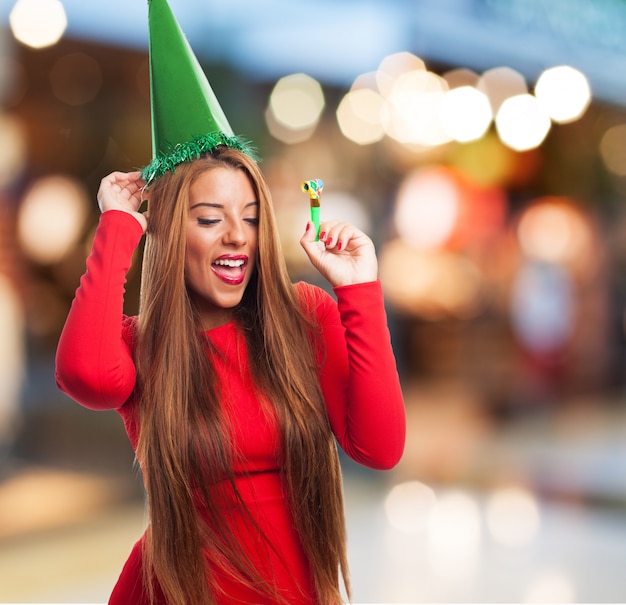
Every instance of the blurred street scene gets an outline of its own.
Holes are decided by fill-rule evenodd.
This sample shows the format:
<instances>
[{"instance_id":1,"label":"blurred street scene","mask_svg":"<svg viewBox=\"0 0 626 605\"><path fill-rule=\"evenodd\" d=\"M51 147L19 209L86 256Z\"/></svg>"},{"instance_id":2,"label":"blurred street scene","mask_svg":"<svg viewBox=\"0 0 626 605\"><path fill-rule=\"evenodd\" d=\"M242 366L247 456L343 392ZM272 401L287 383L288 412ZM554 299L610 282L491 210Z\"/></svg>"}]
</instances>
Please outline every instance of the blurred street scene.
<instances>
[{"instance_id":1,"label":"blurred street scene","mask_svg":"<svg viewBox=\"0 0 626 605\"><path fill-rule=\"evenodd\" d=\"M406 401L409 431L404 458L392 472L374 473L343 459L354 603L626 602L626 215L626 4L620 0L414 0L234 1L169 0L234 127L255 142L272 192L291 276L321 285L298 245L309 211L299 183L319 176L325 183L321 217L351 221L371 235L377 247L391 334ZM95 196L101 178L114 170L133 171L151 161L146 2L59 0L0 0L0 603L104 603L146 521L141 479L119 417L84 410L57 391L53 375L56 344L82 271L99 215ZM137 313L141 249L128 277L126 312Z\"/></svg>"}]
</instances>

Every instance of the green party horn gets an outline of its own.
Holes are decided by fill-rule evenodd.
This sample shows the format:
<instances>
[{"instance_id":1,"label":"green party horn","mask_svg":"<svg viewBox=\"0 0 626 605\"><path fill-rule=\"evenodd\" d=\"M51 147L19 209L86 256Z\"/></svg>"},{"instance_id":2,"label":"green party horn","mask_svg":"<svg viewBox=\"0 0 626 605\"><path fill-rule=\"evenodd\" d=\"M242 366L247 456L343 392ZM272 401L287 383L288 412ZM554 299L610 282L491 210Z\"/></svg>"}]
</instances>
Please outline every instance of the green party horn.
<instances>
[{"instance_id":1,"label":"green party horn","mask_svg":"<svg viewBox=\"0 0 626 605\"><path fill-rule=\"evenodd\" d=\"M301 186L302 191L309 194L310 204L310 212L311 220L316 229L316 241L319 241L320 227L320 199L324 184L321 179L314 179L312 180L304 181Z\"/></svg>"}]
</instances>

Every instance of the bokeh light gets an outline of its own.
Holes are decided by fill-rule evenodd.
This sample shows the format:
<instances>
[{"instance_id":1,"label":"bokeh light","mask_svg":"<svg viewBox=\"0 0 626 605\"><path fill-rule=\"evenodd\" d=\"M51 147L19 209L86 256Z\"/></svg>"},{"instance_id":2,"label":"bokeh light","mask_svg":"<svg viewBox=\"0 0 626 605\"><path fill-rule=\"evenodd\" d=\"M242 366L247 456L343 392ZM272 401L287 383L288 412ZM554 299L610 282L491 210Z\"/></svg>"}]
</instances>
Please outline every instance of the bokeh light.
<instances>
[{"instance_id":1,"label":"bokeh light","mask_svg":"<svg viewBox=\"0 0 626 605\"><path fill-rule=\"evenodd\" d=\"M530 258L541 261L557 263L570 263L590 252L592 244L592 234L588 223L579 210L565 199L556 197L548 197L537 200L523 212L518 225L517 234L522 251Z\"/></svg>"},{"instance_id":2,"label":"bokeh light","mask_svg":"<svg viewBox=\"0 0 626 605\"><path fill-rule=\"evenodd\" d=\"M386 133L392 138L401 143L429 147L440 145L453 140L443 129L438 116L439 107L448 86L445 80L432 72L421 70L414 70L400 75L394 83L387 97L388 102L383 109L383 123Z\"/></svg>"},{"instance_id":3,"label":"bokeh light","mask_svg":"<svg viewBox=\"0 0 626 605\"><path fill-rule=\"evenodd\" d=\"M502 104L496 116L496 128L503 143L517 151L526 151L541 146L551 127L550 118L534 96L527 94L507 98Z\"/></svg>"},{"instance_id":4,"label":"bokeh light","mask_svg":"<svg viewBox=\"0 0 626 605\"><path fill-rule=\"evenodd\" d=\"M608 170L620 177L626 176L626 124L619 124L608 129L604 134L600 143L600 152L604 163Z\"/></svg>"},{"instance_id":5,"label":"bokeh light","mask_svg":"<svg viewBox=\"0 0 626 605\"><path fill-rule=\"evenodd\" d=\"M532 493L519 487L509 487L500 489L491 494L487 501L485 514L487 526L494 540L502 545L512 547L520 547L529 545L537 537L540 527L540 518L539 507L536 499Z\"/></svg>"},{"instance_id":6,"label":"bokeh light","mask_svg":"<svg viewBox=\"0 0 626 605\"><path fill-rule=\"evenodd\" d=\"M417 250L399 238L385 244L379 256L379 273L388 301L397 308L414 316L435 320L451 317L464 318L472 317L481 310L481 273L471 260L453 253L427 252Z\"/></svg>"},{"instance_id":7,"label":"bokeh light","mask_svg":"<svg viewBox=\"0 0 626 605\"><path fill-rule=\"evenodd\" d=\"M389 96L398 78L404 74L416 71L426 71L426 67L424 61L412 53L406 52L400 52L386 56L381 62L375 74L376 83L379 91L385 97Z\"/></svg>"},{"instance_id":8,"label":"bokeh light","mask_svg":"<svg viewBox=\"0 0 626 605\"><path fill-rule=\"evenodd\" d=\"M394 527L406 533L416 533L425 530L434 512L437 503L437 499L433 489L417 481L411 481L395 485L390 491L385 499L384 506L388 521Z\"/></svg>"},{"instance_id":9,"label":"bokeh light","mask_svg":"<svg viewBox=\"0 0 626 605\"><path fill-rule=\"evenodd\" d=\"M493 114L496 115L504 101L511 97L526 94L528 91L525 79L520 73L509 67L497 67L485 71L480 77L476 87L488 97L491 106Z\"/></svg>"},{"instance_id":10,"label":"bokeh light","mask_svg":"<svg viewBox=\"0 0 626 605\"><path fill-rule=\"evenodd\" d=\"M489 128L493 116L487 96L472 86L461 86L448 91L443 97L439 112L439 117L444 130L450 137L459 142L464 143L481 138Z\"/></svg>"},{"instance_id":11,"label":"bokeh light","mask_svg":"<svg viewBox=\"0 0 626 605\"><path fill-rule=\"evenodd\" d=\"M397 231L401 238L411 246L425 250L441 247L452 234L458 217L461 193L455 182L446 170L434 168L416 171L408 175L402 183L397 197L394 220Z\"/></svg>"},{"instance_id":12,"label":"bokeh light","mask_svg":"<svg viewBox=\"0 0 626 605\"><path fill-rule=\"evenodd\" d=\"M461 577L472 573L477 563L480 552L482 538L480 509L474 499L469 495L461 491L449 490L439 495L438 503L428 527L429 556L433 572L438 575L448 577Z\"/></svg>"},{"instance_id":13,"label":"bokeh light","mask_svg":"<svg viewBox=\"0 0 626 605\"><path fill-rule=\"evenodd\" d=\"M59 0L18 0L10 13L9 20L12 32L16 39L26 45L36 49L48 47L58 42L63 35L67 26L67 19L63 5Z\"/></svg>"},{"instance_id":14,"label":"bokeh light","mask_svg":"<svg viewBox=\"0 0 626 605\"><path fill-rule=\"evenodd\" d=\"M286 143L300 142L309 138L316 127L325 106L325 100L322 88L318 81L302 72L281 78L274 87L270 96L266 119L271 134L276 138Z\"/></svg>"},{"instance_id":15,"label":"bokeh light","mask_svg":"<svg viewBox=\"0 0 626 605\"><path fill-rule=\"evenodd\" d=\"M345 137L360 145L365 145L377 142L383 138L385 133L381 120L381 113L385 102L382 96L374 90L364 88L349 91L344 97L337 108L337 120L341 131Z\"/></svg>"},{"instance_id":16,"label":"bokeh light","mask_svg":"<svg viewBox=\"0 0 626 605\"><path fill-rule=\"evenodd\" d=\"M61 176L50 176L35 182L26 193L20 207L18 219L18 237L24 251L34 261L44 265L58 262L75 246L82 232L88 212L88 198L85 189L77 181Z\"/></svg>"},{"instance_id":17,"label":"bokeh light","mask_svg":"<svg viewBox=\"0 0 626 605\"><path fill-rule=\"evenodd\" d=\"M591 91L589 83L585 75L571 66L564 65L551 68L544 71L539 78L535 87L535 95L539 102L554 122L561 123L567 123L579 119L585 112L591 102Z\"/></svg>"},{"instance_id":18,"label":"bokeh light","mask_svg":"<svg viewBox=\"0 0 626 605\"><path fill-rule=\"evenodd\" d=\"M477 73L472 70L465 68L458 68L447 71L441 75L446 81L450 90L457 88L468 86L472 87L476 87L479 81L479 77Z\"/></svg>"}]
</instances>

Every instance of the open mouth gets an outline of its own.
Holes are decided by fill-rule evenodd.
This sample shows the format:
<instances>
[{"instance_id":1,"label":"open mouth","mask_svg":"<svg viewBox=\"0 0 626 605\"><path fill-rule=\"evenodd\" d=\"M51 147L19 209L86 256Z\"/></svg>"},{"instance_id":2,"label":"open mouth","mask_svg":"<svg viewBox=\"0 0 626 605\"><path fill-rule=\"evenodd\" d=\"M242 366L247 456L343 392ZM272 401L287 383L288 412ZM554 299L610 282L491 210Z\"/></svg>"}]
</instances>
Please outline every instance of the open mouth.
<instances>
[{"instance_id":1,"label":"open mouth","mask_svg":"<svg viewBox=\"0 0 626 605\"><path fill-rule=\"evenodd\" d=\"M235 257L220 257L212 263L211 267L216 276L226 283L228 284L235 285L240 284L243 280L246 272L247 262L247 257L243 256L239 256Z\"/></svg>"}]
</instances>

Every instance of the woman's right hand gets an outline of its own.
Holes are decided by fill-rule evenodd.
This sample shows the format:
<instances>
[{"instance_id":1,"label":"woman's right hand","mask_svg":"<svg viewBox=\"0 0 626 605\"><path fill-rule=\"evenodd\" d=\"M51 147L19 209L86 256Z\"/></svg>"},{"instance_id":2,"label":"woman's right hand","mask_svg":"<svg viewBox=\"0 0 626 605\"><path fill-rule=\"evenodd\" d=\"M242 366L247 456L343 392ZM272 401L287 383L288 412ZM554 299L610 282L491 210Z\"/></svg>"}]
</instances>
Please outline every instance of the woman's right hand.
<instances>
[{"instance_id":1,"label":"woman's right hand","mask_svg":"<svg viewBox=\"0 0 626 605\"><path fill-rule=\"evenodd\" d=\"M99 207L102 213L111 210L117 210L129 213L139 222L145 232L147 228L147 220L145 215L139 212L139 208L146 197L143 190L145 182L141 177L141 171L127 173L121 172L114 172L102 179L97 197Z\"/></svg>"}]
</instances>

